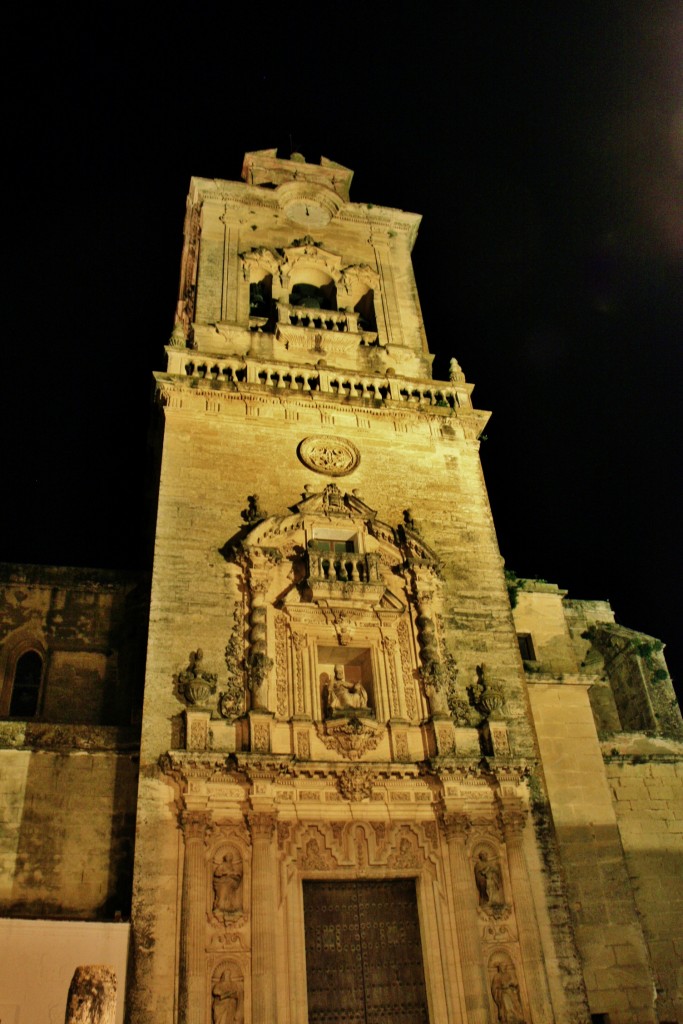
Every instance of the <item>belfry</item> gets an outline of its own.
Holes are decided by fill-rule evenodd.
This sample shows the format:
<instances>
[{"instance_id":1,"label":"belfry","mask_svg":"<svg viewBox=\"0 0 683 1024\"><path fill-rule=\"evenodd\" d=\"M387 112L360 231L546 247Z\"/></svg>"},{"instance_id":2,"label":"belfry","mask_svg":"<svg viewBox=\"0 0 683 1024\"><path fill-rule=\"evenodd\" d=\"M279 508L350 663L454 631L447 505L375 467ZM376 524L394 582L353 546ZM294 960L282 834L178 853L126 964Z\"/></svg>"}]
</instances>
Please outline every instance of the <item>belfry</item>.
<instances>
[{"instance_id":1,"label":"belfry","mask_svg":"<svg viewBox=\"0 0 683 1024\"><path fill-rule=\"evenodd\" d=\"M140 1024L646 1024L683 1019L676 949L680 936L681 864L680 795L683 784L683 724L658 641L616 624L608 602L571 600L557 586L504 572L479 459L479 438L490 414L477 409L454 352L448 380L434 380L411 260L420 216L349 199L352 171L323 157L318 165L265 150L246 154L240 182L193 178L187 204L178 306L164 370L155 374L158 495L136 807L122 731L96 734L107 755L106 805L136 824L126 1022ZM106 616L88 633L90 599L63 597L54 616L55 578L13 572L3 582L35 595L31 630L14 615L4 635L2 712L11 719L70 715L50 697L60 628L64 680L118 694L126 659L111 660L132 602L113 585ZM108 920L132 862L122 846L82 871L94 894L56 878L63 851L32 881L27 867L40 829L33 818L31 841L2 854L16 876L8 916L31 913L32 890L54 871L53 897L85 920ZM32 764L47 765L46 743L83 770L82 740L61 726L57 741L28 724L3 745L27 806ZM118 696L118 723L135 714L135 684L129 702ZM69 784L89 808L90 790L77 773ZM110 588L108 581L79 581L80 594ZM81 617L67 636L69 607Z\"/></svg>"}]
</instances>

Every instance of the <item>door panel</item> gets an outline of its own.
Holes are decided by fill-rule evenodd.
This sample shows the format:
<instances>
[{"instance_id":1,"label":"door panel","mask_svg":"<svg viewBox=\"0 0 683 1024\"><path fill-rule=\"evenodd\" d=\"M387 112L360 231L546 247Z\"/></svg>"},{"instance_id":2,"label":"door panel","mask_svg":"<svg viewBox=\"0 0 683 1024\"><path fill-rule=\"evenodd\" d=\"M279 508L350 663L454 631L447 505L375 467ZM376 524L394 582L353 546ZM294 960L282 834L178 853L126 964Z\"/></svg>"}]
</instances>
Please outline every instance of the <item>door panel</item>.
<instances>
[{"instance_id":1,"label":"door panel","mask_svg":"<svg viewBox=\"0 0 683 1024\"><path fill-rule=\"evenodd\" d=\"M427 1006L414 879L336 882L303 882L309 1024L428 1024Z\"/></svg>"}]
</instances>

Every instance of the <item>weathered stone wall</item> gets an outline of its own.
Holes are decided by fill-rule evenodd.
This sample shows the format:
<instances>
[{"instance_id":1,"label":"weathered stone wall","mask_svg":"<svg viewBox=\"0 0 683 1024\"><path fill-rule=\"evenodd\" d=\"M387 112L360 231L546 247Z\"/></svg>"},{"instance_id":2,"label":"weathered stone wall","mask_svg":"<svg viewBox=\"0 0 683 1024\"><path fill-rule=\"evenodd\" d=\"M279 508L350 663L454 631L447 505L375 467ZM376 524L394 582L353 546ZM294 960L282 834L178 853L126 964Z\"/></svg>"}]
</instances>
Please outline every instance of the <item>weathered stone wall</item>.
<instances>
[{"instance_id":1,"label":"weathered stone wall","mask_svg":"<svg viewBox=\"0 0 683 1024\"><path fill-rule=\"evenodd\" d=\"M566 591L560 591L556 585L524 580L516 591L516 604L514 610L515 627L518 633L531 635L538 668L544 672L558 676L564 673L573 673L577 671L577 663L564 611L563 600Z\"/></svg>"},{"instance_id":2,"label":"weathered stone wall","mask_svg":"<svg viewBox=\"0 0 683 1024\"><path fill-rule=\"evenodd\" d=\"M37 650L43 661L43 679L36 717L45 722L91 725L127 725L134 716L134 706L140 698L140 681L143 671L147 608L146 583L135 576L98 570L69 569L49 567L2 565L0 569L0 714L9 715L16 660L27 650Z\"/></svg>"},{"instance_id":3,"label":"weathered stone wall","mask_svg":"<svg viewBox=\"0 0 683 1024\"><path fill-rule=\"evenodd\" d=\"M0 721L0 913L47 918L110 919L130 913L137 780L138 731L130 725L141 697L147 605L146 586L136 576L97 570L7 565L0 567L0 712L8 717L18 658L26 651L37 651L43 662L40 695L35 716Z\"/></svg>"},{"instance_id":4,"label":"weathered stone wall","mask_svg":"<svg viewBox=\"0 0 683 1024\"><path fill-rule=\"evenodd\" d=\"M620 755L611 743L605 743L606 771L634 898L647 943L656 986L659 1021L683 1021L683 746L657 756L634 753ZM615 963L625 968L630 966L629 951L622 949ZM625 744L620 736L618 744L623 750ZM643 736L641 746L648 743ZM614 755L606 752L615 749Z\"/></svg>"},{"instance_id":5,"label":"weathered stone wall","mask_svg":"<svg viewBox=\"0 0 683 1024\"><path fill-rule=\"evenodd\" d=\"M535 682L528 687L562 864L568 884L569 903L592 1013L608 1013L611 1024L653 1024L657 1021L648 951L643 934L623 853L620 832L605 771L586 684Z\"/></svg>"},{"instance_id":6,"label":"weathered stone wall","mask_svg":"<svg viewBox=\"0 0 683 1024\"><path fill-rule=\"evenodd\" d=\"M73 752L67 747L61 750L1 749L0 758L0 914L24 917L88 919L113 919L118 914L124 917L129 914L137 784L137 756L133 753L124 754L111 750ZM0 724L0 741L5 745L18 737ZM121 736L108 736L109 742L122 742Z\"/></svg>"}]
</instances>

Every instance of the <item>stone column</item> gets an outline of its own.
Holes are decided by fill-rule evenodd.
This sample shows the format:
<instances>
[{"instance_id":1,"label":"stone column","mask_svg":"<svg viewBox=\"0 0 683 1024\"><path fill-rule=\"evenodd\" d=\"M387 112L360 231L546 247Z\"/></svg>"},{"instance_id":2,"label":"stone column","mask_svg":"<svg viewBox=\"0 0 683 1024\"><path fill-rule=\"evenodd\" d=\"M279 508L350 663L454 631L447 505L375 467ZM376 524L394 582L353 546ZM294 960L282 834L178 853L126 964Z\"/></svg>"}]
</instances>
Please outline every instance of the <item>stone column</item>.
<instances>
[{"instance_id":1,"label":"stone column","mask_svg":"<svg viewBox=\"0 0 683 1024\"><path fill-rule=\"evenodd\" d=\"M69 988L65 1020L65 1024L114 1024L116 1015L116 999L117 981L115 972L107 965L87 965L76 968Z\"/></svg>"},{"instance_id":2,"label":"stone column","mask_svg":"<svg viewBox=\"0 0 683 1024\"><path fill-rule=\"evenodd\" d=\"M442 816L442 826L447 842L454 898L455 921L459 947L461 968L465 990L465 1000L468 1024L489 1024L489 998L481 948L479 940L479 924L476 911L475 884L465 845L469 824L468 816L462 813L448 812Z\"/></svg>"},{"instance_id":3,"label":"stone column","mask_svg":"<svg viewBox=\"0 0 683 1024\"><path fill-rule=\"evenodd\" d=\"M272 843L277 815L271 813L251 812L248 817L252 840L252 928L251 937L252 959L252 1024L273 1024L277 1020L276 1003L276 952L275 937L277 904L275 882L276 867Z\"/></svg>"},{"instance_id":4,"label":"stone column","mask_svg":"<svg viewBox=\"0 0 683 1024\"><path fill-rule=\"evenodd\" d=\"M203 812L185 812L181 819L185 845L182 898L180 957L180 1024L204 1024L206 977L205 953L206 907L205 851L204 844L209 815Z\"/></svg>"},{"instance_id":5,"label":"stone column","mask_svg":"<svg viewBox=\"0 0 683 1024\"><path fill-rule=\"evenodd\" d=\"M526 823L526 812L516 809L509 809L504 811L502 816L507 852L513 900L515 908L523 966L529 1003L533 1024L543 1024L552 1018L552 1008L543 958L541 941L522 841L523 830Z\"/></svg>"}]
</instances>

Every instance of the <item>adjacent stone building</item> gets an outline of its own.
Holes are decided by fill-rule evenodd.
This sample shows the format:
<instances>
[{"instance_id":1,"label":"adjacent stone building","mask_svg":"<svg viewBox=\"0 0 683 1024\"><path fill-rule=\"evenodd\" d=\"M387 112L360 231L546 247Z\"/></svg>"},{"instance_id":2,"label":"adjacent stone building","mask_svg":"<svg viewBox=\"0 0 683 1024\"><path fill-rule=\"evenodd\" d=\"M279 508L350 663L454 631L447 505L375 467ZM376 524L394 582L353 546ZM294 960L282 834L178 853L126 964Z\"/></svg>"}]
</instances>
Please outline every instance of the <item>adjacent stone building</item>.
<instances>
[{"instance_id":1,"label":"adjacent stone building","mask_svg":"<svg viewBox=\"0 0 683 1024\"><path fill-rule=\"evenodd\" d=\"M346 1024L350 1022L458 1024L652 1024L683 1020L681 985L683 724L658 641L617 625L606 602L570 601L557 587L504 573L479 460L478 439L489 415L473 408L471 386L453 358L448 381L434 381L410 256L420 217L349 199L352 171L324 159L316 166L266 150L246 155L241 182L192 179L176 323L156 392L160 460L156 541L151 585L97 574L9 567L0 618L2 705L2 923L5 937L14 935L18 919L89 921L105 929L127 929L134 816L136 831L126 1019L135 1024ZM145 673L135 660L149 628Z\"/></svg>"}]
</instances>

